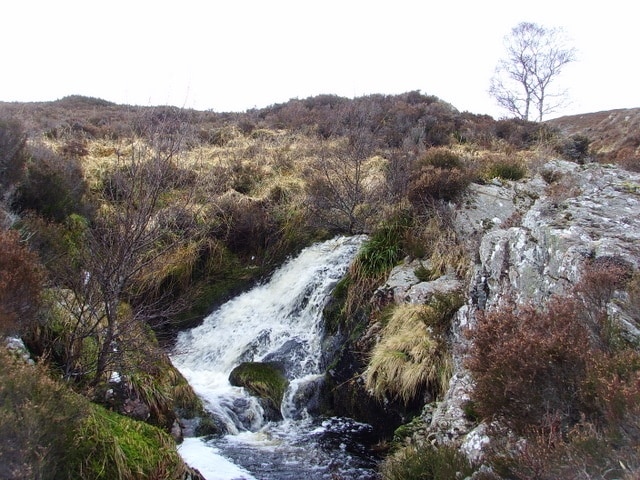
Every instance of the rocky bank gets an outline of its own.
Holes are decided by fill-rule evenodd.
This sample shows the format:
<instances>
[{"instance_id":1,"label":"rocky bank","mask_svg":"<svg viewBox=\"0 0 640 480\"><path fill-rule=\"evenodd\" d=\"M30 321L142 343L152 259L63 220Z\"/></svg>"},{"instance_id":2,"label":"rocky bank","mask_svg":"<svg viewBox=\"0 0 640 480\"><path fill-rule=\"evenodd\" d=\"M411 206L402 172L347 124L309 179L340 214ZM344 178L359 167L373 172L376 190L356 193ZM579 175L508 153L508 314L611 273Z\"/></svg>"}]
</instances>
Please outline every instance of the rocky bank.
<instances>
[{"instance_id":1,"label":"rocky bank","mask_svg":"<svg viewBox=\"0 0 640 480\"><path fill-rule=\"evenodd\" d=\"M635 269L640 268L640 175L607 165L592 163L582 165L554 159L545 165L532 178L516 182L497 180L485 185L472 185L465 200L455 212L456 231L465 239L472 262L463 288L467 293L465 305L454 316L451 341L454 360L454 372L447 392L441 401L426 405L422 411L423 424L414 435L414 441L458 445L471 459L479 460L488 439L484 433L486 426L474 424L465 417L464 405L474 384L464 365L464 354L468 340L462 332L474 323L478 311L495 306L508 297L522 303L531 302L540 305L552 295L564 292L578 281L586 259L615 258L631 265ZM459 287L458 280L445 276L430 282L420 282L414 273L416 265L406 261L392 271L384 288L396 302L427 302L435 292L446 292ZM623 326L626 334L640 339L640 330L630 314L618 305L610 304L610 315Z\"/></svg>"}]
</instances>

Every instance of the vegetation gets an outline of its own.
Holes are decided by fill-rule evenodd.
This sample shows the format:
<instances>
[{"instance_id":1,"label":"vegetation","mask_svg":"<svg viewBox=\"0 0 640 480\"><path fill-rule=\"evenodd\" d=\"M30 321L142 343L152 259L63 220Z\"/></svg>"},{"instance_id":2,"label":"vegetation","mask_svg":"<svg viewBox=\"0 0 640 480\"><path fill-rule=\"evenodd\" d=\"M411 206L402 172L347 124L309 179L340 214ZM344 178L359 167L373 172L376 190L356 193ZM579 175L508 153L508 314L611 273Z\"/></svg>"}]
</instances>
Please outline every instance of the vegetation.
<instances>
[{"instance_id":1,"label":"vegetation","mask_svg":"<svg viewBox=\"0 0 640 480\"><path fill-rule=\"evenodd\" d=\"M523 450L514 450L506 444L508 436L504 430L493 432L494 448L491 460L497 474L511 478L606 478L611 474L619 478L640 468L632 452L637 448L638 413L640 408L640 355L635 345L624 338L607 313L606 306L618 289L629 289L629 303L637 302L635 282L628 266L613 257L603 257L597 264L587 265L582 279L570 296L554 299L542 310L529 306L520 308L512 307L489 312L481 318L472 333L474 341L468 362L476 383L472 398L474 411L483 418L500 420L501 424L526 439Z\"/></svg>"},{"instance_id":2,"label":"vegetation","mask_svg":"<svg viewBox=\"0 0 640 480\"><path fill-rule=\"evenodd\" d=\"M444 307L445 302L435 302L431 305L414 305L410 304L398 305L392 309L381 333L380 341L373 347L368 367L364 374L367 388L376 396L382 399L386 397L397 398L407 404L414 401L421 393L424 397L427 390L433 394L425 396L434 398L446 390L451 373L450 357L446 345L446 327L442 327L450 318L453 309Z\"/></svg>"},{"instance_id":3,"label":"vegetation","mask_svg":"<svg viewBox=\"0 0 640 480\"><path fill-rule=\"evenodd\" d=\"M0 350L1 369L0 379L0 477L8 479L28 478L49 479L77 478L82 479L114 478L133 479L159 478L180 479L188 471L176 451L173 439L156 427L109 412L68 389L62 382L53 380L44 365L31 365L2 346Z\"/></svg>"},{"instance_id":4,"label":"vegetation","mask_svg":"<svg viewBox=\"0 0 640 480\"><path fill-rule=\"evenodd\" d=\"M422 448L405 447L386 460L382 468L382 479L387 480L452 480L469 477L476 470L461 452L451 446L435 447L430 446Z\"/></svg>"},{"instance_id":5,"label":"vegetation","mask_svg":"<svg viewBox=\"0 0 640 480\"><path fill-rule=\"evenodd\" d=\"M248 391L267 402L268 407L279 414L282 400L285 392L288 385L288 381L281 370L277 365L269 363L251 362L244 362L232 370L229 379L232 385L245 387Z\"/></svg>"},{"instance_id":6,"label":"vegetation","mask_svg":"<svg viewBox=\"0 0 640 480\"><path fill-rule=\"evenodd\" d=\"M335 364L353 362L359 372L339 385L362 390L362 371L376 403L412 404L443 393L450 367L447 339L451 315L461 305L458 296L435 297L428 305L401 307L370 300L391 269L406 257L420 260L419 278L426 281L446 275L464 277L470 258L453 226L452 215L471 181L517 180L534 171L529 162L541 152L553 151L581 163L595 155L588 136L565 137L551 125L462 113L435 97L412 91L397 96L372 95L351 100L330 95L292 101L240 114L220 114L167 107L146 108L115 105L98 99L75 96L48 103L0 105L0 334L21 336L37 366L22 365L0 348L0 386L0 477L63 478L53 472L76 478L180 478L184 470L166 433L178 418L204 415L202 405L181 375L171 365L162 348L177 330L198 322L213 306L266 275L286 258L312 242L336 234L367 233L369 238L326 310L330 331L348 339ZM636 429L638 356L602 311L612 292L603 285L626 286L629 303L637 302L638 281L614 264L588 271L571 301L552 303L544 311L531 307L486 313L475 332L485 349L472 352L471 362L480 387L472 407L479 418L500 418L529 440L530 451L514 457L507 448L497 449L493 464L523 478L532 468L524 454L549 460L548 473L568 458L604 459L597 468L619 464L634 447L631 429ZM387 478L447 478L470 467L451 449L408 449L384 466ZM269 377L268 393L259 385L258 393L280 400L283 381ZM633 139L619 147L631 165L636 146ZM566 184L548 173L549 189L565 190ZM383 327L376 335L361 336L377 323ZM559 447L540 453L545 438ZM526 378L535 378L544 388L533 391ZM616 272L617 278L597 278L597 271ZM370 405L351 395L352 404L366 409ZM140 404L143 415L125 407ZM504 336L505 342L495 342L495 331ZM492 395L498 384L506 394Z\"/></svg>"},{"instance_id":7,"label":"vegetation","mask_svg":"<svg viewBox=\"0 0 640 480\"><path fill-rule=\"evenodd\" d=\"M24 245L20 243L19 235L15 232L5 231L0 231L0 335L14 335L23 333L36 323L44 272L35 255Z\"/></svg>"}]
</instances>

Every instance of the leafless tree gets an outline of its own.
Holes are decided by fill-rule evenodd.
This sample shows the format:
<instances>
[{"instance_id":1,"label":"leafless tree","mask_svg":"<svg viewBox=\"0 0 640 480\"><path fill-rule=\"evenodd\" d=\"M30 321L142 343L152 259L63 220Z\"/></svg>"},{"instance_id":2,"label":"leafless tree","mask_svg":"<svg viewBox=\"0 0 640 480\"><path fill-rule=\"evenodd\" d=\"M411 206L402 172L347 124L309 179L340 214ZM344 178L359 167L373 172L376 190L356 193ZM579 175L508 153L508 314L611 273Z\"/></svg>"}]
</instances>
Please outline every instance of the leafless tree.
<instances>
[{"instance_id":1,"label":"leafless tree","mask_svg":"<svg viewBox=\"0 0 640 480\"><path fill-rule=\"evenodd\" d=\"M489 92L501 107L522 119L529 120L534 113L537 121L542 121L544 115L554 112L566 102L567 92L552 89L551 84L561 73L566 65L576 60L576 50L569 46L562 29L548 28L534 23L522 22L512 29L511 33L505 39L506 56L497 65L495 74L491 79Z\"/></svg>"},{"instance_id":2,"label":"leafless tree","mask_svg":"<svg viewBox=\"0 0 640 480\"><path fill-rule=\"evenodd\" d=\"M307 193L312 216L320 226L347 233L361 233L366 231L370 219L376 214L384 181L384 173L373 157L376 149L376 136L381 125L375 124L372 129L371 119L378 115L377 106L372 105L368 108L359 108L353 105L346 105L340 113L341 123L334 126L335 132L324 138L320 138L317 158L307 176Z\"/></svg>"},{"instance_id":3,"label":"leafless tree","mask_svg":"<svg viewBox=\"0 0 640 480\"><path fill-rule=\"evenodd\" d=\"M169 134L157 128L146 140L133 142L126 150L127 154L120 157L110 174L105 177L98 200L100 207L90 224L76 226L77 248L67 264L61 262L57 273L64 288L58 289L57 305L73 323L66 330L63 341L65 377L78 379L90 384L98 384L109 372L120 371L128 354L145 355L140 349L149 345L145 323L151 319L172 314L172 306L157 297L134 303L129 303L141 275L188 240L167 228L161 220L163 208L168 192L179 187L180 179L178 164L181 152L181 137L173 132ZM173 195L182 211L188 212L192 199L188 189L181 189L181 193ZM92 353L87 354L88 345Z\"/></svg>"}]
</instances>

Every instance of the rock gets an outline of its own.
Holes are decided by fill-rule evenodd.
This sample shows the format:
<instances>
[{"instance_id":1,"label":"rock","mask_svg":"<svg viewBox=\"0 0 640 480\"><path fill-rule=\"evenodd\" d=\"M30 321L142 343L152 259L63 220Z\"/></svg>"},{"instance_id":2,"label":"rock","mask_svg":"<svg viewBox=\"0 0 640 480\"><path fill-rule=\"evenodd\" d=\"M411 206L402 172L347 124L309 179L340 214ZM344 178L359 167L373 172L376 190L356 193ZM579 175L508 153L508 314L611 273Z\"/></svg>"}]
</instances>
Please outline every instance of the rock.
<instances>
[{"instance_id":1,"label":"rock","mask_svg":"<svg viewBox=\"0 0 640 480\"><path fill-rule=\"evenodd\" d=\"M282 408L286 418L297 420L303 419L310 415L318 416L321 413L323 405L327 402L326 398L328 394L324 375L312 375L292 381L288 389L286 401Z\"/></svg>"},{"instance_id":2,"label":"rock","mask_svg":"<svg viewBox=\"0 0 640 480\"><path fill-rule=\"evenodd\" d=\"M150 410L148 406L140 400L136 398L126 398L123 404L121 409L121 413L134 419L139 420L145 421L149 419L150 415Z\"/></svg>"},{"instance_id":3,"label":"rock","mask_svg":"<svg viewBox=\"0 0 640 480\"><path fill-rule=\"evenodd\" d=\"M444 275L432 281L420 281L414 272L425 263L417 260L413 260L394 267L390 273L388 278L384 285L378 288L374 294L374 302L381 304L389 303L391 300L399 304L404 303L423 304L428 303L433 296L440 293L447 294L462 290L463 284L458 280L452 276Z\"/></svg>"},{"instance_id":4,"label":"rock","mask_svg":"<svg viewBox=\"0 0 640 480\"><path fill-rule=\"evenodd\" d=\"M479 459L487 442L485 427L475 425L465 418L464 404L473 388L472 379L464 367L464 353L469 341L462 332L474 324L477 311L498 305L508 297L522 303L544 304L552 295L566 293L579 280L586 261L606 257L618 258L636 270L640 267L640 194L640 175L599 164L579 165L567 162L552 161L543 168L557 173L563 184L547 190L541 179L504 185L474 186L471 190L472 201L457 213L456 227L460 235L477 235L477 262L469 276L468 292L471 301L457 312L453 325L452 350L454 354L454 372L447 392L432 414L426 434L438 442L458 445L472 459ZM620 305L611 305L609 311L630 338L639 338L640 331ZM506 221L515 211L521 216L517 221ZM488 224L484 219L494 219ZM407 288L407 294L414 285Z\"/></svg>"},{"instance_id":5,"label":"rock","mask_svg":"<svg viewBox=\"0 0 640 480\"><path fill-rule=\"evenodd\" d=\"M170 430L170 433L176 442L177 443L178 443L182 442L183 438L182 428L178 421L174 420Z\"/></svg>"},{"instance_id":6,"label":"rock","mask_svg":"<svg viewBox=\"0 0 640 480\"><path fill-rule=\"evenodd\" d=\"M259 398L264 409L267 419L276 420L283 419L280 412L283 396L288 385L288 381L283 372L283 368L281 364L274 362L244 362L232 370L228 379L232 385L243 387L250 393Z\"/></svg>"}]
</instances>

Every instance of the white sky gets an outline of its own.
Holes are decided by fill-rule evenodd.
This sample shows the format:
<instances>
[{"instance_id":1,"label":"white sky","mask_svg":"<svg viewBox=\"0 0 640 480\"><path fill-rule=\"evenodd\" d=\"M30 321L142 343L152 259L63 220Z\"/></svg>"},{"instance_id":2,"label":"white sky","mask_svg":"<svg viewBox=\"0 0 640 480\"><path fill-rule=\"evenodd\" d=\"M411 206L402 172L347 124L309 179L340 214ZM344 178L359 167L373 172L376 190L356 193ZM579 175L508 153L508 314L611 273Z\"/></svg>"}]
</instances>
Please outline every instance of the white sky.
<instances>
[{"instance_id":1,"label":"white sky","mask_svg":"<svg viewBox=\"0 0 640 480\"><path fill-rule=\"evenodd\" d=\"M640 106L640 37L637 13L629 0L586 1L568 0L367 0L164 0L19 0L1 2L0 101L47 101L74 94L97 97L118 103L144 105L170 104L204 110L239 111L324 93L351 97L374 93L393 94L414 90L437 96L463 111L504 116L487 93L489 80L503 51L502 39L520 21L532 21L548 27L563 27L578 50L578 61L568 67L558 81L568 88L572 104L554 116Z\"/></svg>"}]
</instances>

